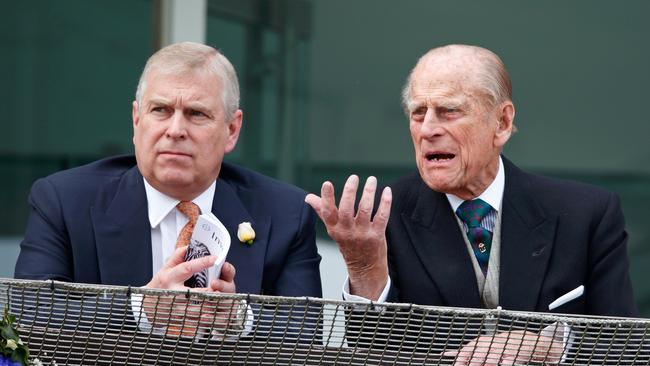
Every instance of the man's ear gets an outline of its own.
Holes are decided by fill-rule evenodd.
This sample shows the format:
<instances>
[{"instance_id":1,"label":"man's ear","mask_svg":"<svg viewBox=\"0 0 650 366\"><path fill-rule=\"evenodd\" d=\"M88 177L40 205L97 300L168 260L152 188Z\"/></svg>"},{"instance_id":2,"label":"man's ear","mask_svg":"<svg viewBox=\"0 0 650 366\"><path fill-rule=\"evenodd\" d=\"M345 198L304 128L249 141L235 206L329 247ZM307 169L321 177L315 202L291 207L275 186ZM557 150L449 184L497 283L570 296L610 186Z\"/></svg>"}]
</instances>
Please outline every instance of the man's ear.
<instances>
[{"instance_id":1,"label":"man's ear","mask_svg":"<svg viewBox=\"0 0 650 366\"><path fill-rule=\"evenodd\" d=\"M132 112L133 132L133 142L135 146L135 130L137 127L139 123L139 107L137 101L133 101L132 104Z\"/></svg>"},{"instance_id":2,"label":"man's ear","mask_svg":"<svg viewBox=\"0 0 650 366\"><path fill-rule=\"evenodd\" d=\"M495 132L494 141L495 146L503 147L509 139L513 132L514 126L515 110L514 105L511 101L507 101L500 104L496 111L497 115L497 127Z\"/></svg>"},{"instance_id":3,"label":"man's ear","mask_svg":"<svg viewBox=\"0 0 650 366\"><path fill-rule=\"evenodd\" d=\"M243 118L243 112L238 109L233 115L230 121L227 123L228 135L225 147L225 153L231 152L235 147L239 137L242 126Z\"/></svg>"}]
</instances>

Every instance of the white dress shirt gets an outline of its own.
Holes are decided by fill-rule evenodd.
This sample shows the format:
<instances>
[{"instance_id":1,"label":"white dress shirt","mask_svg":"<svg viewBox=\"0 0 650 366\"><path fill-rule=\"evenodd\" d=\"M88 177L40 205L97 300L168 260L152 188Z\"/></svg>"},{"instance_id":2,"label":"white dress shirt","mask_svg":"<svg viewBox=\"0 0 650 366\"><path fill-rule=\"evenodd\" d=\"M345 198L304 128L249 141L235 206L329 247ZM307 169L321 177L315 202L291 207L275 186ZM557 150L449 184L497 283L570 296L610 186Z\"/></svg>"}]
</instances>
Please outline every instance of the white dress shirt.
<instances>
[{"instance_id":1,"label":"white dress shirt","mask_svg":"<svg viewBox=\"0 0 650 366\"><path fill-rule=\"evenodd\" d=\"M151 230L152 269L152 273L157 273L167 261L174 252L177 239L183 228L189 220L187 216L180 212L176 207L180 200L172 198L158 191L153 187L144 178L144 182L148 206L148 214ZM216 184L216 180L202 193L191 201L199 207L202 213L211 212Z\"/></svg>"}]
</instances>

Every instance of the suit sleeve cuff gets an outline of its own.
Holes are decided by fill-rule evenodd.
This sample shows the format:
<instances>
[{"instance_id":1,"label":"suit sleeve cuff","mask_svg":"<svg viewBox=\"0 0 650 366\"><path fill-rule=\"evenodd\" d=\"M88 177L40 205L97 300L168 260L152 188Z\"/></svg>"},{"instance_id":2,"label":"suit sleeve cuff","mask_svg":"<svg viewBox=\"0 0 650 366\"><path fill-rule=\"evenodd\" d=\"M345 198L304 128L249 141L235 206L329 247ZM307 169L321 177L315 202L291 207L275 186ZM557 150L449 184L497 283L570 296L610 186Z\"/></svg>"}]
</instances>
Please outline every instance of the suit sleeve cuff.
<instances>
[{"instance_id":1,"label":"suit sleeve cuff","mask_svg":"<svg viewBox=\"0 0 650 366\"><path fill-rule=\"evenodd\" d=\"M345 301L351 301L364 302L368 303L372 302L371 300L357 295L350 294L349 277L347 277L343 285L342 296ZM390 276L388 276L386 284L384 288L379 297L375 303L382 303L386 302L391 285L391 280Z\"/></svg>"}]
</instances>

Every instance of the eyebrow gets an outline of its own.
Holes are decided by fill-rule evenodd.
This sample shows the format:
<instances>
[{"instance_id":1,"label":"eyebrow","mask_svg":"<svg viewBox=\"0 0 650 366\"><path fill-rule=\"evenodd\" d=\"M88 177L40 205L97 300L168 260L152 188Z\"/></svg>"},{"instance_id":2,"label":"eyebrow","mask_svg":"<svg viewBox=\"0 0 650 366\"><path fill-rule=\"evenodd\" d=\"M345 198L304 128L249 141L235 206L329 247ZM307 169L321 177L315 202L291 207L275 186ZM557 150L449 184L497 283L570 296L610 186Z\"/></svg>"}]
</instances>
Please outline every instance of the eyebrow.
<instances>
[{"instance_id":1,"label":"eyebrow","mask_svg":"<svg viewBox=\"0 0 650 366\"><path fill-rule=\"evenodd\" d=\"M437 103L436 102L436 106L449 107L460 108L464 108L469 105L468 101L461 98L450 98L446 100L443 99ZM431 104L427 103L426 97L418 101L412 101L408 102L407 107L408 111L413 111L418 108L425 106L429 106Z\"/></svg>"},{"instance_id":2,"label":"eyebrow","mask_svg":"<svg viewBox=\"0 0 650 366\"><path fill-rule=\"evenodd\" d=\"M168 99L158 97L154 97L154 98L149 99L149 104L163 105L167 105L171 103L170 102Z\"/></svg>"},{"instance_id":3,"label":"eyebrow","mask_svg":"<svg viewBox=\"0 0 650 366\"><path fill-rule=\"evenodd\" d=\"M470 104L466 101L468 100L456 99L451 99L438 104L441 106L446 107L463 108L469 105Z\"/></svg>"},{"instance_id":4,"label":"eyebrow","mask_svg":"<svg viewBox=\"0 0 650 366\"><path fill-rule=\"evenodd\" d=\"M188 102L186 103L185 104L185 109L191 109L199 111L206 112L211 111L209 107L206 105L202 103L198 102Z\"/></svg>"},{"instance_id":5,"label":"eyebrow","mask_svg":"<svg viewBox=\"0 0 650 366\"><path fill-rule=\"evenodd\" d=\"M211 109L203 103L196 101L184 102L184 109L191 109L203 111L208 111ZM149 104L159 105L163 105L167 106L173 103L172 101L166 98L162 97L154 97L149 100Z\"/></svg>"}]
</instances>

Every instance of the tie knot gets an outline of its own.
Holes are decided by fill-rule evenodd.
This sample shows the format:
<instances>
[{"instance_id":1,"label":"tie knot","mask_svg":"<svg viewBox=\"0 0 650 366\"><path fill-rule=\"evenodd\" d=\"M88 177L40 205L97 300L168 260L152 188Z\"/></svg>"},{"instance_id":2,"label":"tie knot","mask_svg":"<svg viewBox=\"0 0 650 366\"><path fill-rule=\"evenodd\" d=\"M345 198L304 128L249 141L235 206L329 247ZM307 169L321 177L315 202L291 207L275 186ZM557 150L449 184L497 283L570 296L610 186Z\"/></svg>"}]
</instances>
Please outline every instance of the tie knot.
<instances>
[{"instance_id":1,"label":"tie knot","mask_svg":"<svg viewBox=\"0 0 650 366\"><path fill-rule=\"evenodd\" d=\"M466 223L469 228L478 227L483 218L490 212L492 208L489 204L484 201L480 199L471 200L465 201L460 205L456 211L457 216Z\"/></svg>"},{"instance_id":2,"label":"tie knot","mask_svg":"<svg viewBox=\"0 0 650 366\"><path fill-rule=\"evenodd\" d=\"M190 222L195 223L198 218L200 211L199 207L194 203L190 201L182 201L178 203L177 208L180 212L187 216Z\"/></svg>"}]
</instances>

